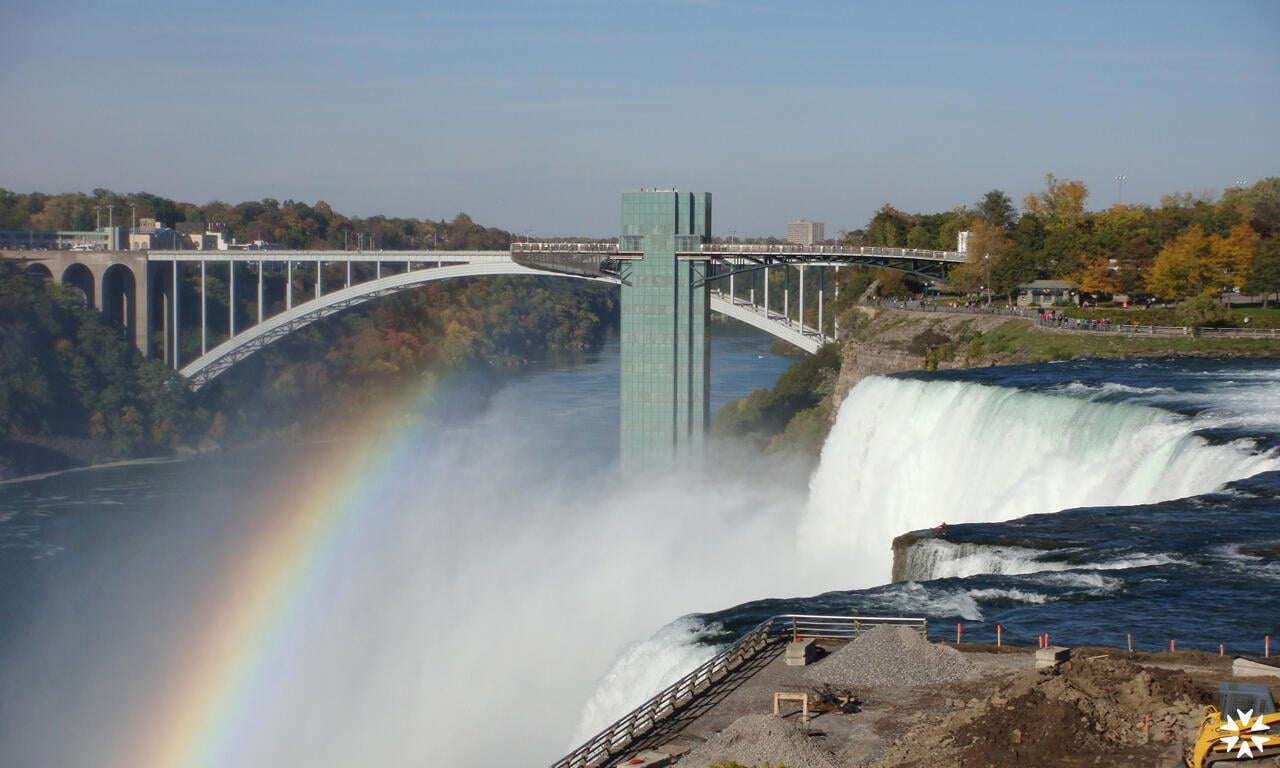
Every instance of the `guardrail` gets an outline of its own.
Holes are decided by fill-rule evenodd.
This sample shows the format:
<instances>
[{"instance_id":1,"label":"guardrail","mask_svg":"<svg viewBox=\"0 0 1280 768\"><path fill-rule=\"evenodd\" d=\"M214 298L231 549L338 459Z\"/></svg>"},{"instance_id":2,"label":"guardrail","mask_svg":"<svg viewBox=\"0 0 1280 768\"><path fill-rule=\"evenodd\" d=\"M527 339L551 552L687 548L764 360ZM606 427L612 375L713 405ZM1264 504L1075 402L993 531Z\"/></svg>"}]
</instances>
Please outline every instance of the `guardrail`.
<instances>
[{"instance_id":1,"label":"guardrail","mask_svg":"<svg viewBox=\"0 0 1280 768\"><path fill-rule=\"evenodd\" d=\"M552 764L551 768L594 768L625 749L635 740L717 683L780 637L805 638L855 639L862 632L879 625L894 624L917 628L927 640L928 619L913 617L876 617L800 615L787 614L775 616L765 620L725 649L621 718L560 760Z\"/></svg>"}]
</instances>

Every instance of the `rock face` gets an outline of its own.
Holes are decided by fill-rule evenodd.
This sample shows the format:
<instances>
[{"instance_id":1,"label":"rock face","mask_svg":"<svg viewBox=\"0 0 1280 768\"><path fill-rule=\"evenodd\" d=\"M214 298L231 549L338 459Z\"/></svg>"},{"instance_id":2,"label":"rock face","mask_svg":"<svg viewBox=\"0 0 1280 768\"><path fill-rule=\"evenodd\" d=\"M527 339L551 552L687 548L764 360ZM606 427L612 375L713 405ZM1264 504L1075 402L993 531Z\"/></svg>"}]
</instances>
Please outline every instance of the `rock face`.
<instances>
[{"instance_id":1,"label":"rock face","mask_svg":"<svg viewBox=\"0 0 1280 768\"><path fill-rule=\"evenodd\" d=\"M837 411L847 391L867 376L937 368L975 367L994 363L1013 364L1024 360L961 357L953 359L959 349L975 338L1006 322L1027 322L1005 316L906 311L858 306L861 319L843 340L843 363L836 387L833 412Z\"/></svg>"}]
</instances>

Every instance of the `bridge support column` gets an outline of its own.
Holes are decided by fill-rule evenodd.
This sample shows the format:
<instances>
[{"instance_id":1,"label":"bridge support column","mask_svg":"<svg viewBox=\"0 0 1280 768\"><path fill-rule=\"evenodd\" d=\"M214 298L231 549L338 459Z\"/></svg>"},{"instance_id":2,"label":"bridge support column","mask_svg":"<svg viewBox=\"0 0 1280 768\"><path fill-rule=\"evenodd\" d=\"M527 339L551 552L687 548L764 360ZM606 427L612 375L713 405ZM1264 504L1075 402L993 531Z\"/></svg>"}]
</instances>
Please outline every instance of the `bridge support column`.
<instances>
[{"instance_id":1,"label":"bridge support column","mask_svg":"<svg viewBox=\"0 0 1280 768\"><path fill-rule=\"evenodd\" d=\"M623 467L632 469L669 464L673 459L700 455L709 421L709 349L705 335L711 297L705 276L709 263L699 258L679 258L677 253L696 253L711 233L711 196L707 193L681 193L674 191L624 192L622 204L622 250L643 252L643 258L632 263L622 288L620 456Z\"/></svg>"}]
</instances>

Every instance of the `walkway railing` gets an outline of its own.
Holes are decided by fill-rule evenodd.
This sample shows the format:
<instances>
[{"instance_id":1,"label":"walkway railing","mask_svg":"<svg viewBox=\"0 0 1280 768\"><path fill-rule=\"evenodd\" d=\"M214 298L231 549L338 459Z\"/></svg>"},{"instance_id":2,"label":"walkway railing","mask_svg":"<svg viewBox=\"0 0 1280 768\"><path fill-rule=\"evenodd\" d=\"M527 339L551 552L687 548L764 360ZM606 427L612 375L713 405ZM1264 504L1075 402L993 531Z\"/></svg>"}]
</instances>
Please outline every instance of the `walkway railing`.
<instances>
[{"instance_id":1,"label":"walkway railing","mask_svg":"<svg viewBox=\"0 0 1280 768\"><path fill-rule=\"evenodd\" d=\"M865 257L922 259L962 263L967 259L966 254L955 251L943 251L923 249L864 246L848 246L777 244L741 244L711 243L701 245L700 253L708 254L778 255L848 257L856 256Z\"/></svg>"},{"instance_id":2,"label":"walkway railing","mask_svg":"<svg viewBox=\"0 0 1280 768\"><path fill-rule=\"evenodd\" d=\"M801 638L855 639L862 632L879 625L902 625L917 629L927 639L927 619L915 617L848 617L787 614L775 616L762 622L733 644L614 723L554 764L550 768L594 768L625 749L636 739L689 703L779 638Z\"/></svg>"},{"instance_id":3,"label":"walkway railing","mask_svg":"<svg viewBox=\"0 0 1280 768\"><path fill-rule=\"evenodd\" d=\"M869 305L908 311L1007 316L1035 321L1039 327L1054 331L1089 333L1109 333L1125 335L1208 337L1221 338L1239 338L1280 339L1280 328L1226 328L1146 325L1127 323L1112 323L1106 320L1058 317L1050 319L1041 317L1042 310L1032 307L1013 307L979 304L952 304L945 302L910 300L893 300L875 299L868 302Z\"/></svg>"}]
</instances>

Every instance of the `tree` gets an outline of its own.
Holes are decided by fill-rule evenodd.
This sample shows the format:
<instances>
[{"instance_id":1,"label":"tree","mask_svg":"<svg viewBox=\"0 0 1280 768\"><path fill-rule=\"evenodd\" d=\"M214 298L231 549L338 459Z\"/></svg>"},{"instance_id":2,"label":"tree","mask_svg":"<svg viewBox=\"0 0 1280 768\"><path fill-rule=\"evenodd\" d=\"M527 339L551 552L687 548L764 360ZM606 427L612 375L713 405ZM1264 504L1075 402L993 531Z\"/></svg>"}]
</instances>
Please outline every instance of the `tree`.
<instances>
[{"instance_id":1,"label":"tree","mask_svg":"<svg viewBox=\"0 0 1280 768\"><path fill-rule=\"evenodd\" d=\"M1016 249L1012 249L1000 259L998 263L992 268L991 275L992 286L997 294L1008 296L1011 302L1015 299L1018 287L1036 279L1037 271L1034 257L1029 253Z\"/></svg>"},{"instance_id":2,"label":"tree","mask_svg":"<svg viewBox=\"0 0 1280 768\"><path fill-rule=\"evenodd\" d=\"M887 247L905 247L908 233L912 226L911 217L888 204L879 209L868 224L866 233L870 244L874 246Z\"/></svg>"},{"instance_id":3,"label":"tree","mask_svg":"<svg viewBox=\"0 0 1280 768\"><path fill-rule=\"evenodd\" d=\"M1011 230L1016 222L1017 213L1010 198L1002 190L994 189L987 193L977 206L978 215L988 223L1005 230Z\"/></svg>"},{"instance_id":4,"label":"tree","mask_svg":"<svg viewBox=\"0 0 1280 768\"><path fill-rule=\"evenodd\" d=\"M1175 314L1179 323L1188 327L1200 327L1222 323L1228 319L1228 309L1210 293L1204 292L1179 304Z\"/></svg>"},{"instance_id":5,"label":"tree","mask_svg":"<svg viewBox=\"0 0 1280 768\"><path fill-rule=\"evenodd\" d=\"M1209 261L1212 268L1217 274L1219 281L1217 286L1224 289L1241 288L1246 277L1256 251L1259 238L1249 224L1241 223L1231 228L1227 237L1211 235Z\"/></svg>"},{"instance_id":6,"label":"tree","mask_svg":"<svg viewBox=\"0 0 1280 768\"><path fill-rule=\"evenodd\" d=\"M1082 181L1074 180L1059 180L1051 173L1045 175L1046 189L1045 193L1027 195L1024 199L1024 207L1045 222L1046 226L1049 230L1074 227L1084 218L1084 203L1088 195L1087 188Z\"/></svg>"},{"instance_id":7,"label":"tree","mask_svg":"<svg viewBox=\"0 0 1280 768\"><path fill-rule=\"evenodd\" d=\"M1110 260L1103 256L1085 258L1083 268L1072 276L1072 280L1078 284L1081 292L1096 296L1105 295L1109 296L1121 291L1121 284L1118 275L1111 265Z\"/></svg>"},{"instance_id":8,"label":"tree","mask_svg":"<svg viewBox=\"0 0 1280 768\"><path fill-rule=\"evenodd\" d=\"M1271 238L1262 241L1254 254L1243 288L1247 293L1263 295L1264 309L1273 294L1280 294L1280 238Z\"/></svg>"},{"instance_id":9,"label":"tree","mask_svg":"<svg viewBox=\"0 0 1280 768\"><path fill-rule=\"evenodd\" d=\"M1180 299L1184 297L1197 295L1213 284L1214 275L1210 259L1211 249L1210 241L1199 226L1193 226L1184 234L1162 248L1147 279L1147 289L1153 295L1167 299Z\"/></svg>"}]
</instances>

